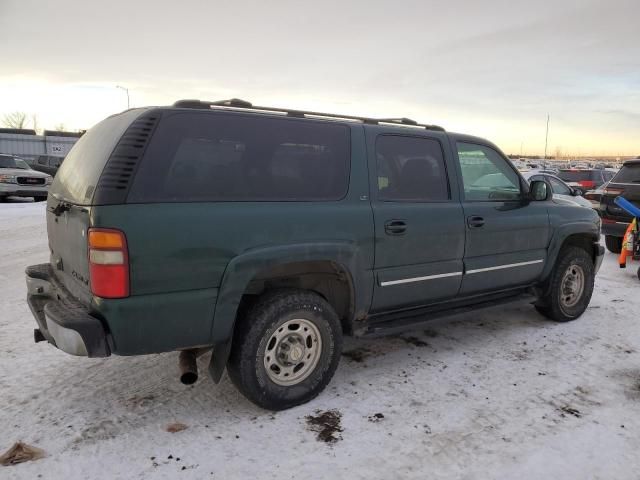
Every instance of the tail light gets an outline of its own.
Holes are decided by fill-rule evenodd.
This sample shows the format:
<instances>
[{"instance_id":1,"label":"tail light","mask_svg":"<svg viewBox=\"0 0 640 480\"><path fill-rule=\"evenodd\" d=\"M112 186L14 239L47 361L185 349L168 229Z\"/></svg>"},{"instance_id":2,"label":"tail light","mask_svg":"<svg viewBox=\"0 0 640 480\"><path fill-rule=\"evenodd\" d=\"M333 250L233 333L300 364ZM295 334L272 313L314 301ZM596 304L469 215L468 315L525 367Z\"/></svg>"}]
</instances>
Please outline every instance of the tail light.
<instances>
[{"instance_id":1,"label":"tail light","mask_svg":"<svg viewBox=\"0 0 640 480\"><path fill-rule=\"evenodd\" d=\"M88 234L90 277L91 290L94 295L104 298L124 298L129 296L129 265L127 244L124 233L118 230L112 229L90 228Z\"/></svg>"},{"instance_id":2,"label":"tail light","mask_svg":"<svg viewBox=\"0 0 640 480\"><path fill-rule=\"evenodd\" d=\"M585 180L577 182L579 185L585 188L589 188L590 189L595 188L595 181L592 181Z\"/></svg>"},{"instance_id":3,"label":"tail light","mask_svg":"<svg viewBox=\"0 0 640 480\"><path fill-rule=\"evenodd\" d=\"M623 190L622 189L610 188L605 188L604 190L604 194L612 195L617 196L622 194L623 192Z\"/></svg>"}]
</instances>

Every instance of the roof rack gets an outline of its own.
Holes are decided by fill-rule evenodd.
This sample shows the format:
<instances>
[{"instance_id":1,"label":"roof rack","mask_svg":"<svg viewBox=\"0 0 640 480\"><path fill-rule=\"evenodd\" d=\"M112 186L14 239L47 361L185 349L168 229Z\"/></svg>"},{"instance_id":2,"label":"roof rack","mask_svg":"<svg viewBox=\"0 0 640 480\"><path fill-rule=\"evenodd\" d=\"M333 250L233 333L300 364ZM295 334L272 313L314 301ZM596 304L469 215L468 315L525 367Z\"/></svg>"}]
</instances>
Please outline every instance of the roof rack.
<instances>
[{"instance_id":1,"label":"roof rack","mask_svg":"<svg viewBox=\"0 0 640 480\"><path fill-rule=\"evenodd\" d=\"M443 127L435 125L420 124L414 120L406 118L393 118L379 119L366 117L325 113L309 111L256 106L247 101L235 98L231 99L211 102L198 100L180 100L175 102L173 106L179 108L204 109L215 109L250 110L268 113L273 113L300 118L325 118L341 120L361 122L367 124L382 124L413 127L436 131L446 131Z\"/></svg>"}]
</instances>

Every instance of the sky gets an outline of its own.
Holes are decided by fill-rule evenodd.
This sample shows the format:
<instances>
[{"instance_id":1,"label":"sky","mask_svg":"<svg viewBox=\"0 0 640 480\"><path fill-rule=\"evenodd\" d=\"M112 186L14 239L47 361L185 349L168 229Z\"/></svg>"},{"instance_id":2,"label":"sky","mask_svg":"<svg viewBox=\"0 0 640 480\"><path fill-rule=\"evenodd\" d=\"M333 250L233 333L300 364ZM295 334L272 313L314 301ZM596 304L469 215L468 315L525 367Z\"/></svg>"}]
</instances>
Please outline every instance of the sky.
<instances>
[{"instance_id":1,"label":"sky","mask_svg":"<svg viewBox=\"0 0 640 480\"><path fill-rule=\"evenodd\" d=\"M89 128L103 118L127 108L126 92L116 85L128 87L132 106L165 105L184 98L211 100L242 98L255 104L378 117L404 117L491 139L507 153L531 155L544 154L546 118L550 115L548 154L581 155L640 155L640 0L446 0L324 0L320 1L108 0L0 0L0 121L6 112L19 111L37 115L39 128L52 128L61 124L71 130Z\"/></svg>"}]
</instances>

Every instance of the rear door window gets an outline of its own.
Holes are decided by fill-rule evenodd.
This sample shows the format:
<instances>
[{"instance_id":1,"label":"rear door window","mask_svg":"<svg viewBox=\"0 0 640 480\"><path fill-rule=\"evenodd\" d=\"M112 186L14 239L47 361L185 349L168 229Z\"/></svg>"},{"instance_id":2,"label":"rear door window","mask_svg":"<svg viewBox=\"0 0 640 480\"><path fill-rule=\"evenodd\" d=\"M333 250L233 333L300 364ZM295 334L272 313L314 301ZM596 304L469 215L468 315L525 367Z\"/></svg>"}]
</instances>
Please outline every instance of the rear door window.
<instances>
[{"instance_id":1,"label":"rear door window","mask_svg":"<svg viewBox=\"0 0 640 480\"><path fill-rule=\"evenodd\" d=\"M320 121L225 113L172 113L161 120L146 152L128 197L128 202L233 201L282 201L339 200L345 196L348 188L350 156L350 129L345 125Z\"/></svg>"},{"instance_id":2,"label":"rear door window","mask_svg":"<svg viewBox=\"0 0 640 480\"><path fill-rule=\"evenodd\" d=\"M440 143L434 139L394 135L382 135L377 138L376 149L378 180L378 199L385 201L411 201L416 202L445 201L449 199L449 188L442 150Z\"/></svg>"}]
</instances>

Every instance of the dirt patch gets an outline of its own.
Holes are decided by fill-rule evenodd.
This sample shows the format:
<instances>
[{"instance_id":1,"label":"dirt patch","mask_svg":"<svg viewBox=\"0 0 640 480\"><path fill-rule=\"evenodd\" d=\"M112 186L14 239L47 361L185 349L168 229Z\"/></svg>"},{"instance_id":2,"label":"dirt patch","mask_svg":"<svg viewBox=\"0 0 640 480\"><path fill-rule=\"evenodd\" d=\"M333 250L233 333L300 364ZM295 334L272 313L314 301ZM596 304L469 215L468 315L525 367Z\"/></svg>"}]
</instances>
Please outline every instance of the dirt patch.
<instances>
[{"instance_id":1,"label":"dirt patch","mask_svg":"<svg viewBox=\"0 0 640 480\"><path fill-rule=\"evenodd\" d=\"M624 391L627 398L631 400L640 401L640 370L634 369L630 369L628 370L624 370L616 373L617 376L623 380L624 386Z\"/></svg>"},{"instance_id":2,"label":"dirt patch","mask_svg":"<svg viewBox=\"0 0 640 480\"><path fill-rule=\"evenodd\" d=\"M413 336L408 336L410 337L400 337L402 340L409 344L413 345L417 347L426 347L430 345L426 342L418 338Z\"/></svg>"},{"instance_id":3,"label":"dirt patch","mask_svg":"<svg viewBox=\"0 0 640 480\"><path fill-rule=\"evenodd\" d=\"M577 418L581 418L582 414L578 409L565 405L559 409L561 417L566 417L566 414L571 415Z\"/></svg>"},{"instance_id":4,"label":"dirt patch","mask_svg":"<svg viewBox=\"0 0 640 480\"><path fill-rule=\"evenodd\" d=\"M507 356L508 360L519 361L523 361L527 360L531 357L532 351L533 350L527 349L524 349L520 350L515 350L510 352Z\"/></svg>"},{"instance_id":5,"label":"dirt patch","mask_svg":"<svg viewBox=\"0 0 640 480\"><path fill-rule=\"evenodd\" d=\"M187 429L189 427L188 426L184 424L179 422L169 424L166 428L166 431L170 433L176 433Z\"/></svg>"},{"instance_id":6,"label":"dirt patch","mask_svg":"<svg viewBox=\"0 0 640 480\"><path fill-rule=\"evenodd\" d=\"M22 442L17 442L6 452L0 456L0 465L5 466L10 466L29 461L37 460L42 458L46 455L44 451L36 447L28 445Z\"/></svg>"},{"instance_id":7,"label":"dirt patch","mask_svg":"<svg viewBox=\"0 0 640 480\"><path fill-rule=\"evenodd\" d=\"M368 417L368 421L372 422L373 423L377 423L384 419L384 415L381 413L376 413Z\"/></svg>"},{"instance_id":8,"label":"dirt patch","mask_svg":"<svg viewBox=\"0 0 640 480\"><path fill-rule=\"evenodd\" d=\"M341 423L342 414L336 409L324 411L316 410L315 415L305 416L307 424L309 430L315 432L317 440L327 443L333 444L342 439L340 434L343 430Z\"/></svg>"},{"instance_id":9,"label":"dirt patch","mask_svg":"<svg viewBox=\"0 0 640 480\"><path fill-rule=\"evenodd\" d=\"M135 395L127 399L124 403L126 407L130 409L150 407L153 403L155 399L155 396L151 394L142 396Z\"/></svg>"},{"instance_id":10,"label":"dirt patch","mask_svg":"<svg viewBox=\"0 0 640 480\"><path fill-rule=\"evenodd\" d=\"M358 363L362 363L365 359L374 355L374 352L369 349L365 348L356 348L356 349L348 351L342 353L342 355L350 360Z\"/></svg>"}]
</instances>

